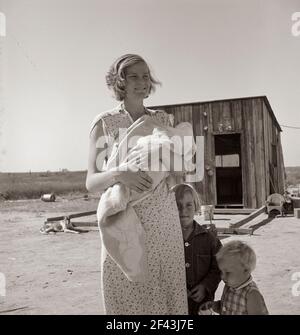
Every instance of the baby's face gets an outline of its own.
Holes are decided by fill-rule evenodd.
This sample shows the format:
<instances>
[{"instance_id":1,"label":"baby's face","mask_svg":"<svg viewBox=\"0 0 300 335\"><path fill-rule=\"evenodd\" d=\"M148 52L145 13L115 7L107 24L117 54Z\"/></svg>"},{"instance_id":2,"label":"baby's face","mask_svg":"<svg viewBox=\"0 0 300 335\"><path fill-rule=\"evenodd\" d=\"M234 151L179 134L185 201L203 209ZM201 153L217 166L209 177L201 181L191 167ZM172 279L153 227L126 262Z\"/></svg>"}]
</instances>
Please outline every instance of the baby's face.
<instances>
[{"instance_id":1,"label":"baby's face","mask_svg":"<svg viewBox=\"0 0 300 335\"><path fill-rule=\"evenodd\" d=\"M192 226L195 213L195 206L194 199L191 193L192 192L187 191L186 193L185 191L182 198L177 198L176 200L179 213L180 221L182 228L188 228Z\"/></svg>"},{"instance_id":2,"label":"baby's face","mask_svg":"<svg viewBox=\"0 0 300 335\"><path fill-rule=\"evenodd\" d=\"M238 257L232 257L228 257L223 259L218 262L218 265L221 272L221 277L225 284L233 288L235 288L239 286L243 283L248 279L250 275L250 271L246 269L245 268L241 263Z\"/></svg>"}]
</instances>

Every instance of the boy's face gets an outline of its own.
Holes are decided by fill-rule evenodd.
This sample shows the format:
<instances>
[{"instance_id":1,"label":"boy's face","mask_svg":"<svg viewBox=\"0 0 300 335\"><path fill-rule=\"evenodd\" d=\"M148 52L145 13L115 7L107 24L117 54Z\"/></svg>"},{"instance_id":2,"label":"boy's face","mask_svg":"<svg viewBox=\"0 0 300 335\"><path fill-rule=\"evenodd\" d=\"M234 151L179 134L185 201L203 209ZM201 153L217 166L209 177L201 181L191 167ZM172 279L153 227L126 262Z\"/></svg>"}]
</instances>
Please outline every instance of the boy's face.
<instances>
[{"instance_id":1,"label":"boy's face","mask_svg":"<svg viewBox=\"0 0 300 335\"><path fill-rule=\"evenodd\" d=\"M195 213L195 205L193 197L191 193L192 192L186 191L181 199L176 199L179 213L180 221L182 228L188 228L192 226Z\"/></svg>"},{"instance_id":2,"label":"boy's face","mask_svg":"<svg viewBox=\"0 0 300 335\"><path fill-rule=\"evenodd\" d=\"M218 262L218 266L221 272L221 277L225 284L233 288L235 288L239 286L243 283L248 279L250 275L250 271L244 268L244 267L241 263L238 257L233 257L231 256L221 260Z\"/></svg>"}]
</instances>

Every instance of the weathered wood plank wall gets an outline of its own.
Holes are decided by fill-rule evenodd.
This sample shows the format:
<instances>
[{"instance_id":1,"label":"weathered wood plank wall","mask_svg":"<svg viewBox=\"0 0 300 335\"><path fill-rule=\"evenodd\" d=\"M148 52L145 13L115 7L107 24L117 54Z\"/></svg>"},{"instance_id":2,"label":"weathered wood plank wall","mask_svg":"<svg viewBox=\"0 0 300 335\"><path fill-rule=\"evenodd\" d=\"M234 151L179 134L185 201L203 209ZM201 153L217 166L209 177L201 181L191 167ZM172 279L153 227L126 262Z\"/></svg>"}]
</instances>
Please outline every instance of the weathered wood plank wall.
<instances>
[{"instance_id":1,"label":"weathered wood plank wall","mask_svg":"<svg viewBox=\"0 0 300 335\"><path fill-rule=\"evenodd\" d=\"M273 186L275 192L283 193L285 181L284 165L280 135L280 129L278 124L266 98L262 96L263 97L247 98L199 103L195 103L178 105L156 106L151 108L162 109L174 115L175 125L184 121L190 122L193 126L194 136L204 136L205 145L204 162L205 169L204 178L201 182L194 183L203 204L217 204L215 162L215 135L238 133L241 135L241 160L242 174L243 204L245 208L257 208L263 205ZM207 172L210 168L214 174L210 176Z\"/></svg>"}]
</instances>

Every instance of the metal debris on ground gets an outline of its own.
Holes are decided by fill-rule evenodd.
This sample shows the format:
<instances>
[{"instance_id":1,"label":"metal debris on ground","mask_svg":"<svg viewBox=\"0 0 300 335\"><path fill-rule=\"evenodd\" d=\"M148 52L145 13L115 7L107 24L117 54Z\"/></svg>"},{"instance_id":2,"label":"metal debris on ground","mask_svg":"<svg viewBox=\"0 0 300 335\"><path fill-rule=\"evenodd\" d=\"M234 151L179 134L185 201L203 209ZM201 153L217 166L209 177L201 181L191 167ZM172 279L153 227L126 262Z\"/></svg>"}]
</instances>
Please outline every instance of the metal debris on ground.
<instances>
[{"instance_id":1,"label":"metal debris on ground","mask_svg":"<svg viewBox=\"0 0 300 335\"><path fill-rule=\"evenodd\" d=\"M55 202L56 198L55 194L53 193L49 193L51 194L44 194L41 196L41 200L45 202Z\"/></svg>"}]
</instances>

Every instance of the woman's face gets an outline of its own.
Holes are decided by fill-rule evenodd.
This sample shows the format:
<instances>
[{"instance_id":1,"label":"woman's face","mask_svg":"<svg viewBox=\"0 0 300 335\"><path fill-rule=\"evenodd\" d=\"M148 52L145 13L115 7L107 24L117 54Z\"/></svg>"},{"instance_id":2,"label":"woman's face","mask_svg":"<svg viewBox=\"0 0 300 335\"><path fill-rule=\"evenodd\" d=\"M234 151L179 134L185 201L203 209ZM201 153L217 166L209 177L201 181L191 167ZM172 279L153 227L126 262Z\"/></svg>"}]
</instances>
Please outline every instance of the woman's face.
<instances>
[{"instance_id":1,"label":"woman's face","mask_svg":"<svg viewBox=\"0 0 300 335\"><path fill-rule=\"evenodd\" d=\"M177 199L177 205L179 213L180 221L182 228L189 228L193 226L193 222L195 213L195 206L194 199L191 192L187 191L185 191L181 199Z\"/></svg>"},{"instance_id":2,"label":"woman's face","mask_svg":"<svg viewBox=\"0 0 300 335\"><path fill-rule=\"evenodd\" d=\"M125 72L125 98L131 99L138 100L146 98L149 94L151 83L149 71L148 66L144 62L140 62L128 67Z\"/></svg>"}]
</instances>

